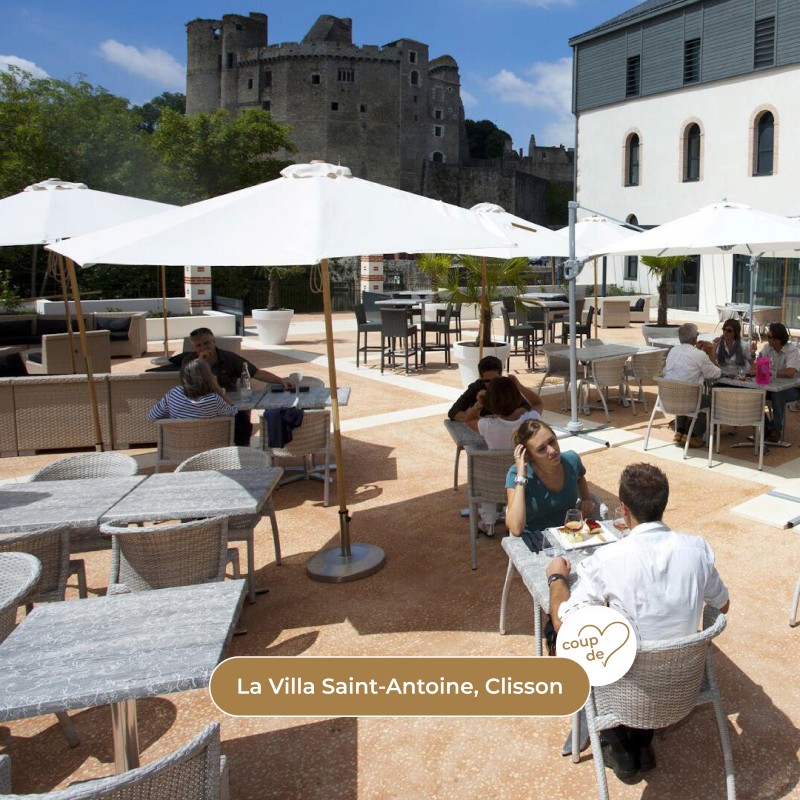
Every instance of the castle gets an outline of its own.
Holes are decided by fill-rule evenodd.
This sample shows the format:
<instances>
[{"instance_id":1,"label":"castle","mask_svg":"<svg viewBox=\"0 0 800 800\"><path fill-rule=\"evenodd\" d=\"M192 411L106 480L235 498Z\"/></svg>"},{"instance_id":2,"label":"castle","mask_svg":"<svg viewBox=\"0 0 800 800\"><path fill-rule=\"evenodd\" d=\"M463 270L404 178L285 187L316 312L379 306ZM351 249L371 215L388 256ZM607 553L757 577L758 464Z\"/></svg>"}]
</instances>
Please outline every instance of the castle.
<instances>
[{"instance_id":1,"label":"castle","mask_svg":"<svg viewBox=\"0 0 800 800\"><path fill-rule=\"evenodd\" d=\"M233 113L249 108L267 109L274 119L291 127L291 139L297 147L297 154L277 154L301 163L316 159L347 165L358 177L465 206L484 201L496 202L516 214L538 222L548 222L546 198L550 181L572 185L572 151L561 148L536 148L533 138L527 159L509 149L502 158L484 162L470 161L466 140L458 64L449 54L430 59L428 45L412 39L400 39L382 46L352 44L352 19L321 15L300 43L268 44L268 16L252 12L248 16L229 14L220 20L196 19L187 24L188 53L187 66L186 113L211 112L222 107Z\"/></svg>"}]
</instances>

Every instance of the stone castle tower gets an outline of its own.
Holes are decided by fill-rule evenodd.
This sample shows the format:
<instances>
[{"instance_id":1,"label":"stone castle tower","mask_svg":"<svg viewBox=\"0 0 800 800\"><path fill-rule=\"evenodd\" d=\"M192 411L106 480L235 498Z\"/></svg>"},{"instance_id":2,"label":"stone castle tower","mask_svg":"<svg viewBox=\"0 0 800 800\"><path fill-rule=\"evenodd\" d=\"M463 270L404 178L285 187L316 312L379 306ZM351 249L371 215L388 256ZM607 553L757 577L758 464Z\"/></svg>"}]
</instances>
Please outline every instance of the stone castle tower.
<instances>
[{"instance_id":1,"label":"stone castle tower","mask_svg":"<svg viewBox=\"0 0 800 800\"><path fill-rule=\"evenodd\" d=\"M299 150L290 157L299 163L320 159L348 166L359 177L422 194L425 162L459 165L465 156L464 113L460 95L458 63L447 54L430 60L427 44L404 38L381 46L371 45L357 46L352 43L352 19L321 15L300 43L268 44L268 17L264 14L250 12L249 16L225 15L222 20L196 19L187 24L188 43L186 113L210 112L222 107L234 113L251 107L269 110L274 119L291 127L290 137Z\"/></svg>"}]
</instances>

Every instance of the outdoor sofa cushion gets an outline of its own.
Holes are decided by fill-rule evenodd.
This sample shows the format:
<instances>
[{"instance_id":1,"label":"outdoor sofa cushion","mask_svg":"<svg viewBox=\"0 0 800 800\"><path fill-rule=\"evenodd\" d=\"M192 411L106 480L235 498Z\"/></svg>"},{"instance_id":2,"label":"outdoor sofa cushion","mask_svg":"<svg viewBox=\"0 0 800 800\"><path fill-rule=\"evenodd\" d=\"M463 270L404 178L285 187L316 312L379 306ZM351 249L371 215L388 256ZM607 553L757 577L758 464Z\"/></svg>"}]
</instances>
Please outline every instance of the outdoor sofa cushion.
<instances>
[{"instance_id":1,"label":"outdoor sofa cushion","mask_svg":"<svg viewBox=\"0 0 800 800\"><path fill-rule=\"evenodd\" d=\"M630 305L630 311L635 312L640 312L644 310L645 304L645 298L639 298L634 305Z\"/></svg>"},{"instance_id":2,"label":"outdoor sofa cushion","mask_svg":"<svg viewBox=\"0 0 800 800\"><path fill-rule=\"evenodd\" d=\"M8 353L0 354L0 377L19 377L28 375L24 362L19 352Z\"/></svg>"},{"instance_id":3,"label":"outdoor sofa cushion","mask_svg":"<svg viewBox=\"0 0 800 800\"><path fill-rule=\"evenodd\" d=\"M129 332L131 321L131 316L105 316L95 315L95 330L109 330L111 341L126 341L129 337Z\"/></svg>"}]
</instances>

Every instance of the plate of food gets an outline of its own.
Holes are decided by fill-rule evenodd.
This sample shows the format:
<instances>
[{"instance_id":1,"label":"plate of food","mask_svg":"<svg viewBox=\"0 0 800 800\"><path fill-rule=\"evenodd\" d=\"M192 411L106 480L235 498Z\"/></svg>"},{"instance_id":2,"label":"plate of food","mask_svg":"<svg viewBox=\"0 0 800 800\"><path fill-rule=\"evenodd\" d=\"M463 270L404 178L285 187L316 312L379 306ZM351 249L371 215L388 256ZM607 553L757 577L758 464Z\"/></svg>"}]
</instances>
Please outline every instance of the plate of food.
<instances>
[{"instance_id":1,"label":"plate of food","mask_svg":"<svg viewBox=\"0 0 800 800\"><path fill-rule=\"evenodd\" d=\"M611 523L592 519L586 519L579 528L558 527L549 529L550 536L565 550L591 547L619 540L617 532Z\"/></svg>"}]
</instances>

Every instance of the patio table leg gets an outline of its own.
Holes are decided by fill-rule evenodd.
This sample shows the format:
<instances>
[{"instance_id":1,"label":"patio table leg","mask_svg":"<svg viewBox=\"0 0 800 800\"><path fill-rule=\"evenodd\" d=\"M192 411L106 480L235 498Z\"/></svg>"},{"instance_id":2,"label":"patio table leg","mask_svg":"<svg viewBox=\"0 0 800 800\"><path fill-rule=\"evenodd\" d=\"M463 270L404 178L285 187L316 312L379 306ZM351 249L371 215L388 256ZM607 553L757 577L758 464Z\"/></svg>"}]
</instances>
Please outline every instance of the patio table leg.
<instances>
[{"instance_id":1,"label":"patio table leg","mask_svg":"<svg viewBox=\"0 0 800 800\"><path fill-rule=\"evenodd\" d=\"M138 731L136 699L127 699L111 704L112 725L115 760L115 767L117 774L139 767Z\"/></svg>"}]
</instances>

